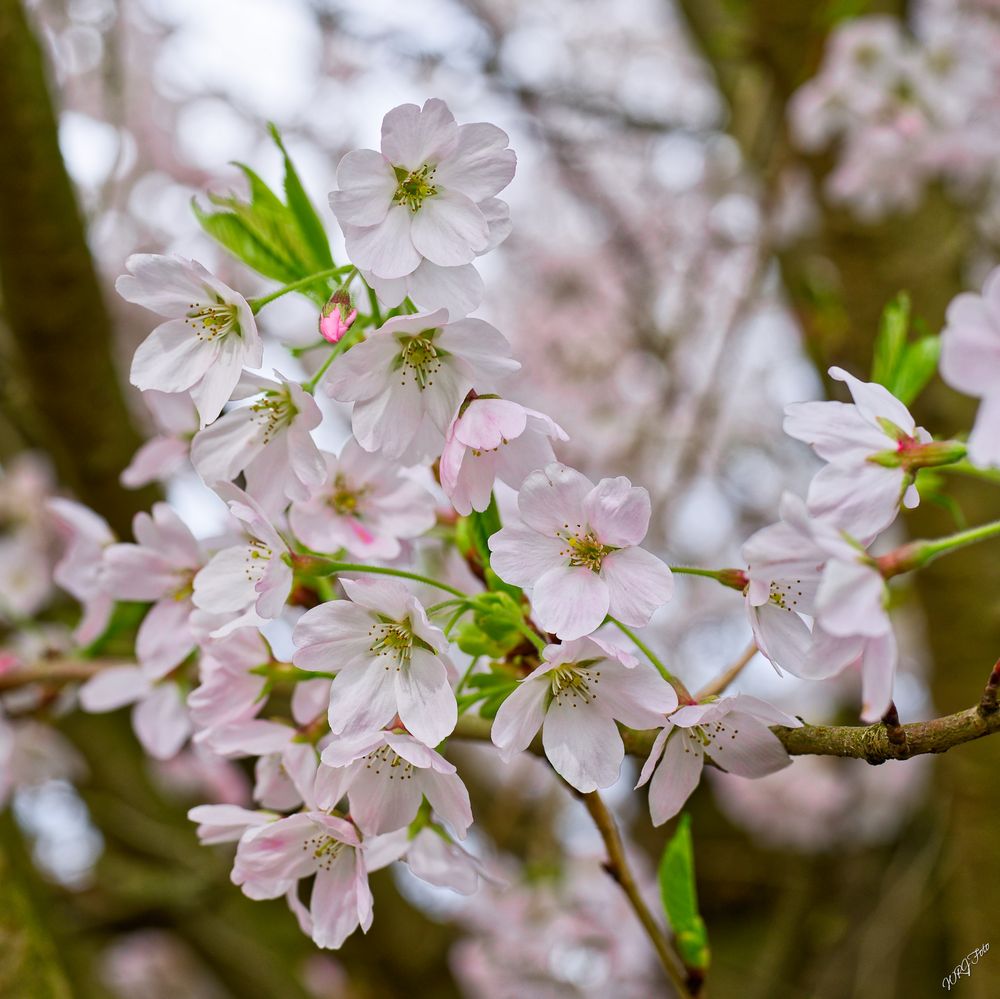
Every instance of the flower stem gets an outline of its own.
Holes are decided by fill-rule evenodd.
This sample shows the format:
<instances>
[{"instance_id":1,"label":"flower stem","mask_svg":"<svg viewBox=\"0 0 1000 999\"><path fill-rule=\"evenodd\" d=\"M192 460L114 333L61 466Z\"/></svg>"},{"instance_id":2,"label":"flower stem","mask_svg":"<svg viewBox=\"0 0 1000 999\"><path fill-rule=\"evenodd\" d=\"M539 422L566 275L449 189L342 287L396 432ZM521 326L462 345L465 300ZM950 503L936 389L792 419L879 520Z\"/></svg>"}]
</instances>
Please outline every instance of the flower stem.
<instances>
[{"instance_id":1,"label":"flower stem","mask_svg":"<svg viewBox=\"0 0 1000 999\"><path fill-rule=\"evenodd\" d=\"M348 334L331 348L330 353L319 368L310 379L303 383L303 389L308 393L312 394L321 379L335 359L339 356L350 346L357 340Z\"/></svg>"},{"instance_id":2,"label":"flower stem","mask_svg":"<svg viewBox=\"0 0 1000 999\"><path fill-rule=\"evenodd\" d=\"M394 576L420 582L440 589L462 599L466 599L468 595L449 585L416 573L387 567L340 562L310 555L290 554L289 559L292 567L308 575L323 576L354 572Z\"/></svg>"},{"instance_id":3,"label":"flower stem","mask_svg":"<svg viewBox=\"0 0 1000 999\"><path fill-rule=\"evenodd\" d=\"M742 591L747 585L747 577L744 570L732 568L713 570L694 567L676 566L669 566L672 572L678 574L699 576L713 579L725 586Z\"/></svg>"},{"instance_id":4,"label":"flower stem","mask_svg":"<svg viewBox=\"0 0 1000 999\"><path fill-rule=\"evenodd\" d=\"M639 638L635 631L617 619L609 615L607 620L615 625L638 647L664 678L675 690L682 703L696 703L682 682L670 672L661 660L655 654L643 640Z\"/></svg>"},{"instance_id":5,"label":"flower stem","mask_svg":"<svg viewBox=\"0 0 1000 999\"><path fill-rule=\"evenodd\" d=\"M523 618L514 621L515 626L519 632L531 642L539 653L543 653L546 647L546 643L527 623Z\"/></svg>"},{"instance_id":6,"label":"flower stem","mask_svg":"<svg viewBox=\"0 0 1000 999\"><path fill-rule=\"evenodd\" d=\"M314 283L319 280L344 274L354 269L352 265L342 266L342 267L323 270L283 286L271 293L257 298L250 299L248 303L253 313L258 313L264 306L290 292L295 291Z\"/></svg>"},{"instance_id":7,"label":"flower stem","mask_svg":"<svg viewBox=\"0 0 1000 999\"><path fill-rule=\"evenodd\" d=\"M1000 521L995 521L937 539L912 541L876 559L879 570L886 579L899 574L922 568L942 555L985 540L1000 536Z\"/></svg>"}]
</instances>

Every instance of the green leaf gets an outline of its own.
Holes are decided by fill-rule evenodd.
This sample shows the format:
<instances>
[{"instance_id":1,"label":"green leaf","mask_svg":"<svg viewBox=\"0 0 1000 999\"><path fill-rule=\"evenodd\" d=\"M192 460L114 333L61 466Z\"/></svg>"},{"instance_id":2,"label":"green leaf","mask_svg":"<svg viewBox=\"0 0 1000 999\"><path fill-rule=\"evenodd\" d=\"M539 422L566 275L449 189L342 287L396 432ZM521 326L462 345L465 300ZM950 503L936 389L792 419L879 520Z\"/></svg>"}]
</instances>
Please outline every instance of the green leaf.
<instances>
[{"instance_id":1,"label":"green leaf","mask_svg":"<svg viewBox=\"0 0 1000 999\"><path fill-rule=\"evenodd\" d=\"M910 312L910 298L905 292L900 292L884 307L879 326L879 330L875 343L871 379L892 391L897 371L903 359L908 335Z\"/></svg>"},{"instance_id":2,"label":"green leaf","mask_svg":"<svg viewBox=\"0 0 1000 999\"><path fill-rule=\"evenodd\" d=\"M658 874L662 901L674 934L677 949L687 967L702 970L708 969L710 954L706 927L698 911L692 839L690 829L690 815L684 813L672 838L667 842L660 861Z\"/></svg>"},{"instance_id":3,"label":"green leaf","mask_svg":"<svg viewBox=\"0 0 1000 999\"><path fill-rule=\"evenodd\" d=\"M464 623L457 633L456 641L462 650L471 656L484 656L494 659L501 659L525 640L519 626L523 618L520 602L504 591L482 593L472 601L473 619Z\"/></svg>"},{"instance_id":4,"label":"green leaf","mask_svg":"<svg viewBox=\"0 0 1000 999\"><path fill-rule=\"evenodd\" d=\"M938 335L928 335L906 346L903 359L895 375L892 391L907 406L920 394L936 373L941 350L941 341Z\"/></svg>"}]
</instances>

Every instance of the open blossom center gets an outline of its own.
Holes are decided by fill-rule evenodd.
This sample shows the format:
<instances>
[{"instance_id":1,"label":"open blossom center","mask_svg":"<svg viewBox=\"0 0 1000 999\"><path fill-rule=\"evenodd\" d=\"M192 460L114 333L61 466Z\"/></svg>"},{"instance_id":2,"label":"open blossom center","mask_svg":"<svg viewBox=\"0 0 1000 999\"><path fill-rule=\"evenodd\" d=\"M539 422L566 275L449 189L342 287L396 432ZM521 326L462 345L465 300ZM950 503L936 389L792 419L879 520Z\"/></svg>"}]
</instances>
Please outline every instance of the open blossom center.
<instances>
[{"instance_id":1,"label":"open blossom center","mask_svg":"<svg viewBox=\"0 0 1000 999\"><path fill-rule=\"evenodd\" d=\"M266 446L279 430L291 423L298 411L292 402L289 393L267 392L262 398L253 403L250 407L256 421L263 426L263 442Z\"/></svg>"},{"instance_id":2,"label":"open blossom center","mask_svg":"<svg viewBox=\"0 0 1000 999\"><path fill-rule=\"evenodd\" d=\"M306 840L302 847L304 852L311 852L313 857L316 861L319 869L330 870L333 862L347 845L329 836L317 835Z\"/></svg>"},{"instance_id":3,"label":"open blossom center","mask_svg":"<svg viewBox=\"0 0 1000 999\"><path fill-rule=\"evenodd\" d=\"M797 579L792 581L771 581L769 601L781 609L794 612L802 595L802 591L796 588L801 585L801 580Z\"/></svg>"},{"instance_id":4,"label":"open blossom center","mask_svg":"<svg viewBox=\"0 0 1000 999\"><path fill-rule=\"evenodd\" d=\"M613 546L603 545L592 530L588 529L584 531L581 524L576 525L576 532L571 531L570 525L566 524L563 531L559 535L566 543L566 548L559 554L569 558L570 566L585 567L596 573L600 572L604 557L616 550Z\"/></svg>"},{"instance_id":5,"label":"open blossom center","mask_svg":"<svg viewBox=\"0 0 1000 999\"><path fill-rule=\"evenodd\" d=\"M197 338L202 341L210 341L224 338L231 332L241 334L237 306L218 301L215 305L202 305L191 303L184 322L191 326Z\"/></svg>"},{"instance_id":6,"label":"open blossom center","mask_svg":"<svg viewBox=\"0 0 1000 999\"><path fill-rule=\"evenodd\" d=\"M393 201L398 204L407 206L412 212L416 212L421 206L424 200L437 194L438 190L432 182L436 168L428 164L424 164L416 170L408 171L403 167L393 167L398 183L397 188L393 196Z\"/></svg>"},{"instance_id":7,"label":"open blossom center","mask_svg":"<svg viewBox=\"0 0 1000 999\"><path fill-rule=\"evenodd\" d=\"M396 622L386 622L378 624L373 624L369 631L372 642L369 651L376 656L385 656L395 661L397 669L410 661L413 643L413 636L407 625ZM386 665L386 670L391 667Z\"/></svg>"},{"instance_id":8,"label":"open blossom center","mask_svg":"<svg viewBox=\"0 0 1000 999\"><path fill-rule=\"evenodd\" d=\"M730 740L735 740L739 733L738 729L729 729L721 720L704 725L696 725L687 729L688 734L699 741L710 754L713 743L723 746L723 740L727 735Z\"/></svg>"},{"instance_id":9,"label":"open blossom center","mask_svg":"<svg viewBox=\"0 0 1000 999\"><path fill-rule=\"evenodd\" d=\"M552 670L550 674L550 688L553 698L558 704L576 707L581 702L588 704L597 699L596 686L600 683L600 670L583 670L573 663Z\"/></svg>"},{"instance_id":10,"label":"open blossom center","mask_svg":"<svg viewBox=\"0 0 1000 999\"><path fill-rule=\"evenodd\" d=\"M422 391L433 384L433 376L441 367L441 352L434 346L433 339L436 330L427 330L417 335L400 339L402 350L398 358L403 370L402 384L405 384L407 376L411 376Z\"/></svg>"},{"instance_id":11,"label":"open blossom center","mask_svg":"<svg viewBox=\"0 0 1000 999\"><path fill-rule=\"evenodd\" d=\"M257 583L262 577L273 554L272 549L262 541L258 539L250 539L247 544L248 550L245 561L245 571L248 580Z\"/></svg>"},{"instance_id":12,"label":"open blossom center","mask_svg":"<svg viewBox=\"0 0 1000 999\"><path fill-rule=\"evenodd\" d=\"M358 516L362 499L369 490L366 486L359 489L352 489L343 475L339 474L335 477L333 491L326 502L339 516Z\"/></svg>"},{"instance_id":13,"label":"open blossom center","mask_svg":"<svg viewBox=\"0 0 1000 999\"><path fill-rule=\"evenodd\" d=\"M366 756L366 768L373 770L379 776L386 772L389 780L397 779L401 781L413 778L414 767L410 762L402 758L387 745L383 745Z\"/></svg>"}]
</instances>

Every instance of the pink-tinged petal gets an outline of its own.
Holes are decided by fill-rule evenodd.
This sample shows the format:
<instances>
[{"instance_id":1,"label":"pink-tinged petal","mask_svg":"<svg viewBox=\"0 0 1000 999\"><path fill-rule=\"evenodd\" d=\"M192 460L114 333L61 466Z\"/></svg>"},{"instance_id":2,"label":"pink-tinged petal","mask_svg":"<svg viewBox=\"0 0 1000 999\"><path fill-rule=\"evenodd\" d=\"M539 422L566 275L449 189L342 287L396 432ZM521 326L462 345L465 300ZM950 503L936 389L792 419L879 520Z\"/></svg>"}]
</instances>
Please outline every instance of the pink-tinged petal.
<instances>
[{"instance_id":1,"label":"pink-tinged petal","mask_svg":"<svg viewBox=\"0 0 1000 999\"><path fill-rule=\"evenodd\" d=\"M651 747L650 752L643 764L639 778L634 789L641 787L650 781L655 769L663 754L667 740L674 727L669 721L657 734Z\"/></svg>"},{"instance_id":2,"label":"pink-tinged petal","mask_svg":"<svg viewBox=\"0 0 1000 999\"><path fill-rule=\"evenodd\" d=\"M216 359L218 349L214 343L199 340L184 319L173 319L157 327L139 346L134 354L130 374L131 383L142 390L154 389L166 392L181 392L189 389L202 378Z\"/></svg>"},{"instance_id":3,"label":"pink-tinged petal","mask_svg":"<svg viewBox=\"0 0 1000 999\"><path fill-rule=\"evenodd\" d=\"M533 473L526 478L518 494L518 508L525 525L545 535L553 535L566 529L575 530L586 526L586 499L594 487L592 482L576 470L557 462Z\"/></svg>"},{"instance_id":4,"label":"pink-tinged petal","mask_svg":"<svg viewBox=\"0 0 1000 999\"><path fill-rule=\"evenodd\" d=\"M115 286L117 293L128 302L140 305L163 316L175 316L183 313L191 307L191 303L202 303L206 296L205 279L210 277L209 272L198 262L175 256L152 254L132 254L124 263L129 273L118 276ZM231 289L227 289L232 296L237 296Z\"/></svg>"},{"instance_id":5,"label":"pink-tinged petal","mask_svg":"<svg viewBox=\"0 0 1000 999\"><path fill-rule=\"evenodd\" d=\"M238 841L247 829L265 825L275 820L276 816L272 813L253 810L230 804L197 805L188 811L187 816L189 820L198 824L197 834L200 842L204 845Z\"/></svg>"},{"instance_id":6,"label":"pink-tinged petal","mask_svg":"<svg viewBox=\"0 0 1000 999\"><path fill-rule=\"evenodd\" d=\"M104 554L104 583L110 593L120 599L143 601L157 600L179 588L181 581L176 568L160 553L143 546L127 543L109 545Z\"/></svg>"},{"instance_id":7,"label":"pink-tinged petal","mask_svg":"<svg viewBox=\"0 0 1000 999\"><path fill-rule=\"evenodd\" d=\"M196 469L206 483L210 485L234 479L265 447L265 428L248 405L225 414L210 426L196 434L192 442L191 459Z\"/></svg>"},{"instance_id":8,"label":"pink-tinged petal","mask_svg":"<svg viewBox=\"0 0 1000 999\"><path fill-rule=\"evenodd\" d=\"M905 405L893 396L891 392L880 384L863 382L842 369L833 366L828 372L832 378L846 383L861 414L875 424L879 418L888 419L908 434L913 434L915 427L915 422Z\"/></svg>"},{"instance_id":9,"label":"pink-tinged petal","mask_svg":"<svg viewBox=\"0 0 1000 999\"><path fill-rule=\"evenodd\" d=\"M284 749L295 735L295 730L286 725L261 719L251 719L246 721L217 727L212 729L204 741L217 755L234 757L277 753Z\"/></svg>"},{"instance_id":10,"label":"pink-tinged petal","mask_svg":"<svg viewBox=\"0 0 1000 999\"><path fill-rule=\"evenodd\" d=\"M465 447L481 450L493 450L519 437L525 430L527 422L527 411L518 404L509 400L489 398L480 398L472 401L455 424L454 435Z\"/></svg>"},{"instance_id":11,"label":"pink-tinged petal","mask_svg":"<svg viewBox=\"0 0 1000 999\"><path fill-rule=\"evenodd\" d=\"M516 586L529 587L551 570L567 564L566 543L553 535L547 536L516 523L505 527L491 536L488 543L492 554L491 567L503 580Z\"/></svg>"},{"instance_id":12,"label":"pink-tinged petal","mask_svg":"<svg viewBox=\"0 0 1000 999\"><path fill-rule=\"evenodd\" d=\"M255 601L254 581L246 575L250 556L249 549L241 544L219 551L194 577L192 599L196 607L217 614L225 614L243 610Z\"/></svg>"},{"instance_id":13,"label":"pink-tinged petal","mask_svg":"<svg viewBox=\"0 0 1000 999\"><path fill-rule=\"evenodd\" d=\"M156 602L146 614L138 630L136 641L136 655L148 675L155 679L163 677L182 662L194 649L196 644L190 625L190 616L193 608L189 600L178 600L172 597Z\"/></svg>"},{"instance_id":14,"label":"pink-tinged petal","mask_svg":"<svg viewBox=\"0 0 1000 999\"><path fill-rule=\"evenodd\" d=\"M401 458L414 440L424 416L424 401L419 387L412 381L407 381L403 384L387 388L381 395L356 402L352 415L352 428L354 435L365 450L381 452L384 457L391 459Z\"/></svg>"},{"instance_id":15,"label":"pink-tinged petal","mask_svg":"<svg viewBox=\"0 0 1000 999\"><path fill-rule=\"evenodd\" d=\"M1000 324L993 326L978 323L959 326L948 325L942 333L942 349L940 361L941 376L950 386L966 394L977 396L985 396L996 392L998 373L1000 369Z\"/></svg>"},{"instance_id":16,"label":"pink-tinged petal","mask_svg":"<svg viewBox=\"0 0 1000 999\"><path fill-rule=\"evenodd\" d=\"M360 771L360 767L346 766L331 766L321 765L318 769L311 797L318 808L326 810L333 809L345 796L348 792L354 779Z\"/></svg>"},{"instance_id":17,"label":"pink-tinged petal","mask_svg":"<svg viewBox=\"0 0 1000 999\"><path fill-rule=\"evenodd\" d=\"M291 700L292 719L300 726L309 725L327 710L329 702L330 681L324 677L313 680L298 681L295 685Z\"/></svg>"},{"instance_id":18,"label":"pink-tinged petal","mask_svg":"<svg viewBox=\"0 0 1000 999\"><path fill-rule=\"evenodd\" d=\"M549 688L549 682L533 674L524 680L519 685L502 703L494 719L491 730L491 739L500 751L501 758L507 763L529 746L543 723L546 708L545 701Z\"/></svg>"},{"instance_id":19,"label":"pink-tinged petal","mask_svg":"<svg viewBox=\"0 0 1000 999\"><path fill-rule=\"evenodd\" d=\"M807 658L795 675L808 679L824 679L837 674L859 658L863 651L866 640L862 635L838 636L832 635L825 631L820 624L814 622L811 647Z\"/></svg>"},{"instance_id":20,"label":"pink-tinged petal","mask_svg":"<svg viewBox=\"0 0 1000 999\"><path fill-rule=\"evenodd\" d=\"M512 224L509 207L507 203L498 198L489 198L479 202L478 206L486 219L489 229L489 236L487 245L482 252L484 253L496 248L509 236L512 230Z\"/></svg>"},{"instance_id":21,"label":"pink-tinged petal","mask_svg":"<svg viewBox=\"0 0 1000 999\"><path fill-rule=\"evenodd\" d=\"M407 730L417 739L429 746L436 746L453 731L457 722L457 703L449 682L447 670L441 659L423 649L413 648L408 667L404 666L396 675L396 693L399 716Z\"/></svg>"},{"instance_id":22,"label":"pink-tinged petal","mask_svg":"<svg viewBox=\"0 0 1000 999\"><path fill-rule=\"evenodd\" d=\"M381 394L396 381L392 367L401 349L395 337L381 330L374 333L364 341L353 346L332 364L324 383L329 394L340 401L349 402L370 398Z\"/></svg>"},{"instance_id":23,"label":"pink-tinged petal","mask_svg":"<svg viewBox=\"0 0 1000 999\"><path fill-rule=\"evenodd\" d=\"M377 615L386 615L396 620L401 620L411 608L412 594L405 583L398 579L373 576L363 576L357 579L346 578L342 580L342 585L346 593L354 603Z\"/></svg>"},{"instance_id":24,"label":"pink-tinged petal","mask_svg":"<svg viewBox=\"0 0 1000 999\"><path fill-rule=\"evenodd\" d=\"M160 760L170 759L177 754L192 732L191 724L180 688L175 683L164 683L155 687L144 699L137 703L133 711L132 721L137 737L149 755Z\"/></svg>"},{"instance_id":25,"label":"pink-tinged petal","mask_svg":"<svg viewBox=\"0 0 1000 999\"><path fill-rule=\"evenodd\" d=\"M543 744L547 758L555 770L572 786L583 793L609 787L617 781L624 756L624 746L615 722L600 712L587 707L575 708L552 701L542 726Z\"/></svg>"},{"instance_id":26,"label":"pink-tinged petal","mask_svg":"<svg viewBox=\"0 0 1000 999\"><path fill-rule=\"evenodd\" d=\"M227 337L221 342L216 358L206 373L189 391L199 415L199 425L203 429L217 418L231 397L243 398L235 394L244 366L255 368L261 365L263 357L263 343L253 324L252 316L247 318L242 337Z\"/></svg>"},{"instance_id":27,"label":"pink-tinged petal","mask_svg":"<svg viewBox=\"0 0 1000 999\"><path fill-rule=\"evenodd\" d=\"M869 461L858 465L834 463L828 464L818 472L811 482L808 495L809 512L815 517L828 519L853 536L861 538L874 537L894 521L898 513L905 483L903 468L888 468Z\"/></svg>"},{"instance_id":28,"label":"pink-tinged petal","mask_svg":"<svg viewBox=\"0 0 1000 999\"><path fill-rule=\"evenodd\" d=\"M995 394L984 398L980 405L972 432L969 438L969 458L974 464L985 467L1000 467L1000 391Z\"/></svg>"},{"instance_id":29,"label":"pink-tinged petal","mask_svg":"<svg viewBox=\"0 0 1000 999\"><path fill-rule=\"evenodd\" d=\"M478 308L482 301L485 288L483 280L476 269L471 263L453 267L440 267L425 258L406 280L410 298L422 309L447 309L450 315L456 318L466 316Z\"/></svg>"},{"instance_id":30,"label":"pink-tinged petal","mask_svg":"<svg viewBox=\"0 0 1000 999\"><path fill-rule=\"evenodd\" d=\"M430 770L443 774L453 774L457 773L457 768L432 748L409 735L388 731L383 734L384 741L398 756L422 770Z\"/></svg>"},{"instance_id":31,"label":"pink-tinged petal","mask_svg":"<svg viewBox=\"0 0 1000 999\"><path fill-rule=\"evenodd\" d=\"M868 456L891 447L892 442L881 428L867 420L855 405L830 401L792 403L785 408L784 433L810 445L820 457L827 461L851 462L856 464L865 461Z\"/></svg>"},{"instance_id":32,"label":"pink-tinged petal","mask_svg":"<svg viewBox=\"0 0 1000 999\"><path fill-rule=\"evenodd\" d=\"M428 770L421 774L421 787L428 801L438 816L451 826L460 838L464 838L473 821L473 817L469 795L462 778L456 773L446 774Z\"/></svg>"},{"instance_id":33,"label":"pink-tinged petal","mask_svg":"<svg viewBox=\"0 0 1000 999\"><path fill-rule=\"evenodd\" d=\"M746 694L738 694L726 698L716 704L728 706L729 710L752 716L755 719L768 725L781 725L789 727L801 727L803 723L797 718L781 710L768 702L754 696Z\"/></svg>"},{"instance_id":34,"label":"pink-tinged petal","mask_svg":"<svg viewBox=\"0 0 1000 999\"><path fill-rule=\"evenodd\" d=\"M423 406L427 417L443 435L447 432L461 404L472 385L472 381L466 373L463 366L446 361L434 374L433 383L423 393Z\"/></svg>"},{"instance_id":35,"label":"pink-tinged petal","mask_svg":"<svg viewBox=\"0 0 1000 999\"><path fill-rule=\"evenodd\" d=\"M862 702L861 719L867 723L873 723L879 720L888 709L892 696L895 674L898 661L898 651L894 633L890 630L883 635L868 640L865 645L861 664L862 680Z\"/></svg>"},{"instance_id":36,"label":"pink-tinged petal","mask_svg":"<svg viewBox=\"0 0 1000 999\"><path fill-rule=\"evenodd\" d=\"M842 636L861 635L872 638L883 634L890 628L885 606L885 583L876 567L856 562L833 560L826 567L817 592L816 605L816 617L826 631L834 635Z\"/></svg>"},{"instance_id":37,"label":"pink-tinged petal","mask_svg":"<svg viewBox=\"0 0 1000 999\"><path fill-rule=\"evenodd\" d=\"M412 279L413 275L389 279L384 279L370 271L362 270L361 274L365 281L375 292L380 302L390 310L400 305L407 296L409 285ZM417 271L426 261L417 267ZM415 297L414 302L419 305ZM436 307L431 304L430 308Z\"/></svg>"},{"instance_id":38,"label":"pink-tinged petal","mask_svg":"<svg viewBox=\"0 0 1000 999\"><path fill-rule=\"evenodd\" d=\"M640 627L648 624L652 614L672 598L674 585L672 574L668 566L655 556L641 548L624 548L604 556L599 577L606 583L610 595L609 612L626 624Z\"/></svg>"},{"instance_id":39,"label":"pink-tinged petal","mask_svg":"<svg viewBox=\"0 0 1000 999\"><path fill-rule=\"evenodd\" d=\"M393 719L397 712L395 673L388 665L377 660L363 665L341 670L332 684L329 714L329 723L333 733L350 735L381 729Z\"/></svg>"},{"instance_id":40,"label":"pink-tinged petal","mask_svg":"<svg viewBox=\"0 0 1000 999\"><path fill-rule=\"evenodd\" d=\"M416 269L422 259L411 238L411 230L414 217L407 206L394 205L379 224L369 227L343 226L348 256L360 269L369 270L378 276L387 279L404 277Z\"/></svg>"},{"instance_id":41,"label":"pink-tinged petal","mask_svg":"<svg viewBox=\"0 0 1000 999\"><path fill-rule=\"evenodd\" d=\"M349 735L339 735L326 745L321 755L322 763L329 768L344 769L349 768L351 764L385 744L387 732L370 730Z\"/></svg>"},{"instance_id":42,"label":"pink-tinged petal","mask_svg":"<svg viewBox=\"0 0 1000 999\"><path fill-rule=\"evenodd\" d=\"M512 358L510 344L502 334L490 324L475 318L465 318L443 326L435 342L438 346L452 354L464 365L478 392L482 393L491 391L511 374L520 369L520 363Z\"/></svg>"},{"instance_id":43,"label":"pink-tinged petal","mask_svg":"<svg viewBox=\"0 0 1000 999\"><path fill-rule=\"evenodd\" d=\"M425 102L422 109L412 104L404 104L392 109L384 116L381 131L381 146L383 155L393 164L413 171L427 164L436 164L453 150L458 140L458 127L453 116L445 103L439 99L433 98Z\"/></svg>"},{"instance_id":44,"label":"pink-tinged petal","mask_svg":"<svg viewBox=\"0 0 1000 999\"><path fill-rule=\"evenodd\" d=\"M155 436L144 443L134 454L129 464L121 473L120 480L123 486L130 489L136 489L155 481L163 481L181 468L188 456L189 446L186 440L179 437L167 436Z\"/></svg>"},{"instance_id":45,"label":"pink-tinged petal","mask_svg":"<svg viewBox=\"0 0 1000 999\"><path fill-rule=\"evenodd\" d=\"M711 742L704 750L720 768L728 772L747 778L759 778L783 768L791 762L790 758L778 738L763 724L748 714L733 710L715 724L705 727Z\"/></svg>"},{"instance_id":46,"label":"pink-tinged petal","mask_svg":"<svg viewBox=\"0 0 1000 999\"><path fill-rule=\"evenodd\" d=\"M649 804L651 817L654 825L661 825L677 814L683 807L690 795L698 785L704 764L704 754L698 741L682 730L674 730L673 735L667 739L662 759L649 784Z\"/></svg>"},{"instance_id":47,"label":"pink-tinged petal","mask_svg":"<svg viewBox=\"0 0 1000 999\"><path fill-rule=\"evenodd\" d=\"M321 948L336 949L342 946L345 941L360 925L359 911L368 911L371 907L371 897L360 854L355 849L345 849L327 866L320 867L317 873L310 903L310 911L313 923L313 941Z\"/></svg>"},{"instance_id":48,"label":"pink-tinged petal","mask_svg":"<svg viewBox=\"0 0 1000 999\"><path fill-rule=\"evenodd\" d=\"M299 618L293 632L293 641L297 648L292 660L299 668L332 672L361 662L367 654L371 642L367 635L373 619L362 606L349 601L331 601L311 609Z\"/></svg>"},{"instance_id":49,"label":"pink-tinged petal","mask_svg":"<svg viewBox=\"0 0 1000 999\"><path fill-rule=\"evenodd\" d=\"M110 711L132 703L147 695L151 689L151 681L139 667L122 666L104 668L80 687L79 694L80 703L85 711L95 713Z\"/></svg>"},{"instance_id":50,"label":"pink-tinged petal","mask_svg":"<svg viewBox=\"0 0 1000 999\"><path fill-rule=\"evenodd\" d=\"M619 548L639 545L647 533L651 510L649 494L644 488L633 486L625 476L612 479L602 479L586 498L584 504L584 514L589 525L603 544Z\"/></svg>"},{"instance_id":51,"label":"pink-tinged petal","mask_svg":"<svg viewBox=\"0 0 1000 999\"><path fill-rule=\"evenodd\" d=\"M380 153L369 149L358 149L347 153L341 160L337 169L337 182L340 189L330 194L330 205L339 221L362 227L375 225L383 220L391 204L398 182L391 166Z\"/></svg>"},{"instance_id":52,"label":"pink-tinged petal","mask_svg":"<svg viewBox=\"0 0 1000 999\"><path fill-rule=\"evenodd\" d=\"M359 766L349 791L351 818L366 835L379 835L409 826L416 816L422 801L422 796L417 776L402 777L403 767L393 767L384 759L374 759Z\"/></svg>"},{"instance_id":53,"label":"pink-tinged petal","mask_svg":"<svg viewBox=\"0 0 1000 999\"><path fill-rule=\"evenodd\" d=\"M665 722L665 715L678 707L677 693L652 667L643 663L628 669L613 659L607 659L593 667L592 671L600 671L599 682L592 688L596 695L595 700L603 712L631 728L646 729L662 726Z\"/></svg>"},{"instance_id":54,"label":"pink-tinged petal","mask_svg":"<svg viewBox=\"0 0 1000 999\"><path fill-rule=\"evenodd\" d=\"M455 190L440 190L438 194L427 199L412 217L410 235L414 249L433 263L443 267L459 266L470 263L487 244L489 232L486 220L474 201Z\"/></svg>"},{"instance_id":55,"label":"pink-tinged petal","mask_svg":"<svg viewBox=\"0 0 1000 999\"><path fill-rule=\"evenodd\" d=\"M800 616L792 610L768 602L757 607L747 604L751 625L758 648L769 661L776 666L787 670L797 676L801 676L810 652L812 637L810 630Z\"/></svg>"},{"instance_id":56,"label":"pink-tinged petal","mask_svg":"<svg viewBox=\"0 0 1000 999\"><path fill-rule=\"evenodd\" d=\"M458 190L476 202L495 196L510 183L516 168L516 157L514 151L508 148L509 138L502 130L489 123L471 123L459 126L456 146L439 165L435 174L435 181L450 189Z\"/></svg>"},{"instance_id":57,"label":"pink-tinged petal","mask_svg":"<svg viewBox=\"0 0 1000 999\"><path fill-rule=\"evenodd\" d=\"M471 895L477 890L481 879L494 880L484 870L478 860L456 844L447 840L430 829L424 828L413 840L405 860L412 873L421 880L438 887L447 888L462 894Z\"/></svg>"},{"instance_id":58,"label":"pink-tinged petal","mask_svg":"<svg viewBox=\"0 0 1000 999\"><path fill-rule=\"evenodd\" d=\"M610 601L609 587L601 576L584 567L561 566L548 571L535 583L532 593L532 613L544 630L555 634L564 641L588 635L600 627L609 611Z\"/></svg>"},{"instance_id":59,"label":"pink-tinged petal","mask_svg":"<svg viewBox=\"0 0 1000 999\"><path fill-rule=\"evenodd\" d=\"M89 644L102 635L108 626L114 606L114 599L108 594L99 593L84 600L82 617L73 633L74 640L80 645L84 646Z\"/></svg>"}]
</instances>

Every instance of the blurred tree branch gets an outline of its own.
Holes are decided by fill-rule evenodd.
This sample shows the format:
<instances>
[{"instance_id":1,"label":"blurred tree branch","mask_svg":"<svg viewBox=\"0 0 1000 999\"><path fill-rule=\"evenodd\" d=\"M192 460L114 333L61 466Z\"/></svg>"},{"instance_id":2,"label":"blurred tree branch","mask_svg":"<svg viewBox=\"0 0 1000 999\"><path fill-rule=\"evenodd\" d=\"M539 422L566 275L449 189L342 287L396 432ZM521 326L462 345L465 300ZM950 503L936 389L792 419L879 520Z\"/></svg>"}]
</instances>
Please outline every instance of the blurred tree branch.
<instances>
[{"instance_id":1,"label":"blurred tree branch","mask_svg":"<svg viewBox=\"0 0 1000 999\"><path fill-rule=\"evenodd\" d=\"M92 261L74 192L60 153L56 120L47 90L42 53L19 0L1 0L0 5L0 201L0 281L8 338L2 395L10 419L27 442L51 454L62 482L107 518L120 535L127 534L133 513L150 505L152 492L129 493L120 486L117 478L141 440L132 423L114 366L112 328Z\"/></svg>"}]
</instances>

